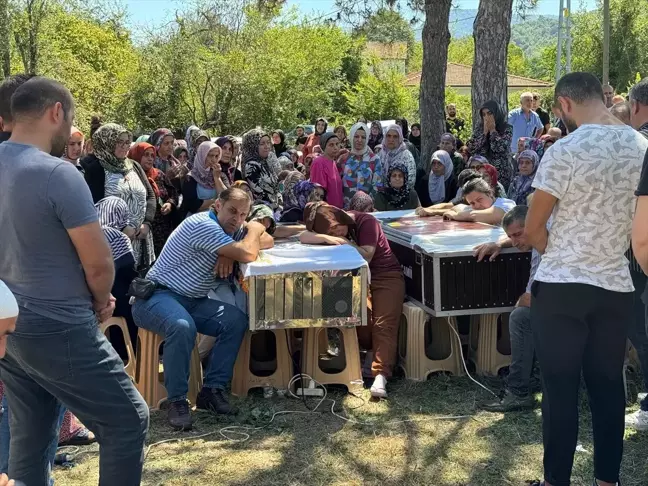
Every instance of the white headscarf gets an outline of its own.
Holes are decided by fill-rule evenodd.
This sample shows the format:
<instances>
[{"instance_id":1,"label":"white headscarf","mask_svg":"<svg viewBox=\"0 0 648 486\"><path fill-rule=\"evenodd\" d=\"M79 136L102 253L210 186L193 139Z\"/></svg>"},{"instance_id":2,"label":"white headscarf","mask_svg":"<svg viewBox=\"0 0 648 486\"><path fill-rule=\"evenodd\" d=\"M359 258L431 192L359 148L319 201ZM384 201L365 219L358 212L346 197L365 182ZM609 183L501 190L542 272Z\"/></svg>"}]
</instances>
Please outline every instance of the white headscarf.
<instances>
[{"instance_id":1,"label":"white headscarf","mask_svg":"<svg viewBox=\"0 0 648 486\"><path fill-rule=\"evenodd\" d=\"M350 136L349 140L351 145L351 153L355 155L360 156L364 155L369 149L368 143L370 134L369 129L365 123L358 122L351 127L350 132ZM355 134L359 128L363 130L365 134L365 138L364 145L363 149L359 152L355 150L354 145L354 138Z\"/></svg>"},{"instance_id":2,"label":"white headscarf","mask_svg":"<svg viewBox=\"0 0 648 486\"><path fill-rule=\"evenodd\" d=\"M445 168L445 172L443 176L437 176L431 171L429 177L429 182L428 186L429 194L432 204L435 204L444 202L446 197L445 190L445 183L453 174L453 165L451 157L446 151L438 150L432 155L432 162L436 160L443 164Z\"/></svg>"}]
</instances>

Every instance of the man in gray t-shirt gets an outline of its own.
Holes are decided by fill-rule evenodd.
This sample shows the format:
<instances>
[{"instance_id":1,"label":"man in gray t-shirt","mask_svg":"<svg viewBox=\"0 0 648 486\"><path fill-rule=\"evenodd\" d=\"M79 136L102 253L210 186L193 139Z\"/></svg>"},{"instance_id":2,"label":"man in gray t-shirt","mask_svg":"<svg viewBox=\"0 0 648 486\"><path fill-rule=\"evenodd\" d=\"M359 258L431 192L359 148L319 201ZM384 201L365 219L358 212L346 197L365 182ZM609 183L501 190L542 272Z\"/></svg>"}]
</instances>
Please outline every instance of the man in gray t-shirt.
<instances>
[{"instance_id":1,"label":"man in gray t-shirt","mask_svg":"<svg viewBox=\"0 0 648 486\"><path fill-rule=\"evenodd\" d=\"M92 295L88 287L81 262L67 230L97 222L97 216L88 187L80 173L70 164L43 152L34 146L16 143L10 140L0 145L0 204L3 209L0 213L0 249L0 275L15 295L20 305L42 316L66 322L86 322L93 318Z\"/></svg>"},{"instance_id":2,"label":"man in gray t-shirt","mask_svg":"<svg viewBox=\"0 0 648 486\"><path fill-rule=\"evenodd\" d=\"M12 428L21 432L12 436L9 458L9 476L28 485L49 485L49 457L33 451L45 451L58 433L56 424L62 403L95 434L101 447L101 484L140 485L143 445L148 424L148 408L124 370L123 363L99 328L97 318L103 321L112 315L114 300L110 293L114 276L114 266L110 250L97 219L89 189L75 167L59 159L68 140L74 113L74 102L68 90L56 81L35 77L20 86L11 97L11 112L14 124L11 138L0 146L0 277L15 296L20 308L15 331L8 339L6 357L0 361L0 368L11 415Z\"/></svg>"}]
</instances>

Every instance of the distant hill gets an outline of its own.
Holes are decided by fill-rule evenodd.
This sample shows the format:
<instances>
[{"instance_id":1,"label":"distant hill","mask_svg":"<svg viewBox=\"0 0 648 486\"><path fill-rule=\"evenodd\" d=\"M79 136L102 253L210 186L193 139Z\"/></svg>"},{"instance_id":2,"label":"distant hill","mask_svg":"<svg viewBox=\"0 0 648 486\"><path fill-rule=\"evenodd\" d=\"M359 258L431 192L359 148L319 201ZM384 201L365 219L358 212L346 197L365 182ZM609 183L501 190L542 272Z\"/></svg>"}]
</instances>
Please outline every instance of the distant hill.
<instances>
[{"instance_id":1,"label":"distant hill","mask_svg":"<svg viewBox=\"0 0 648 486\"><path fill-rule=\"evenodd\" d=\"M512 21L511 41L521 48L522 48L526 56L531 57L539 52L542 47L557 42L558 22L558 16L546 16L527 14L524 19L518 15L514 14ZM473 31L473 23L477 13L477 9L451 9L449 25L452 38L459 38L472 35ZM417 39L420 41L421 29L416 29Z\"/></svg>"}]
</instances>

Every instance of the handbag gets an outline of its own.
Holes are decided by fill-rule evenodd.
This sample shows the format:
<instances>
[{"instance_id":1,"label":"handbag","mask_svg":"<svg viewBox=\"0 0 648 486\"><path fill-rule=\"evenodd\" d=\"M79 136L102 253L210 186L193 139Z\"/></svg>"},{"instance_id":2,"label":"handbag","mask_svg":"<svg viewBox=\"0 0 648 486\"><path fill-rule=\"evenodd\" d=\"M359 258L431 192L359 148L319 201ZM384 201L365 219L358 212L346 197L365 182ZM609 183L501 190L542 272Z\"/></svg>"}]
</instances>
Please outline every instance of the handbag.
<instances>
[{"instance_id":1,"label":"handbag","mask_svg":"<svg viewBox=\"0 0 648 486\"><path fill-rule=\"evenodd\" d=\"M153 281L145 278L137 277L131 282L129 287L127 295L130 297L138 299L147 300L152 296L158 285Z\"/></svg>"}]
</instances>

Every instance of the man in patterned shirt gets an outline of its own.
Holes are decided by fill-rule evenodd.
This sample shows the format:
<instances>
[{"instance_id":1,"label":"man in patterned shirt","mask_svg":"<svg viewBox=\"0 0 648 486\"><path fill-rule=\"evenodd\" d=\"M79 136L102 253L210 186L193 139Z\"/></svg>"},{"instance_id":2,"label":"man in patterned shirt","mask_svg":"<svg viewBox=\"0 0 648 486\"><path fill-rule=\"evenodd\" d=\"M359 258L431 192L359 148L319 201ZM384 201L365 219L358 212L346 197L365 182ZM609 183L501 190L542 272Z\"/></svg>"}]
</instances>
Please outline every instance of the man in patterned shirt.
<instances>
[{"instance_id":1,"label":"man in patterned shirt","mask_svg":"<svg viewBox=\"0 0 648 486\"><path fill-rule=\"evenodd\" d=\"M648 141L637 132L614 117L605 106L602 86L596 77L587 73L570 73L561 78L555 87L555 99L560 105L561 118L571 134L554 144L545 154L532 185L536 189L526 222L525 231L528 241L542 256L531 291L531 320L543 384L544 486L569 486L578 432L578 400L581 370L588 390L594 435L594 469L597 486L612 486L618 483L623 446L625 400L622 374L629 323L633 318L633 286L625 253L628 248L635 203L634 190L637 186ZM552 222L549 231L545 225L551 216Z\"/></svg>"},{"instance_id":2,"label":"man in patterned shirt","mask_svg":"<svg viewBox=\"0 0 648 486\"><path fill-rule=\"evenodd\" d=\"M225 415L233 412L225 394L225 388L231 377L235 360L247 326L247 316L235 306L207 298L208 294L216 285L217 278L227 278L232 272L233 262L249 263L257 259L259 250L273 246L273 240L265 231L265 226L256 222L245 223L252 203L246 192L238 188L231 188L222 192L210 210L190 216L171 234L159 257L147 275L158 287L148 300L137 299L132 308L133 317L138 326L164 336L164 379L169 401L168 422L174 429L189 430L192 424L187 398L190 361L198 333L218 338L210 354L202 388L197 399L196 407Z\"/></svg>"}]
</instances>

